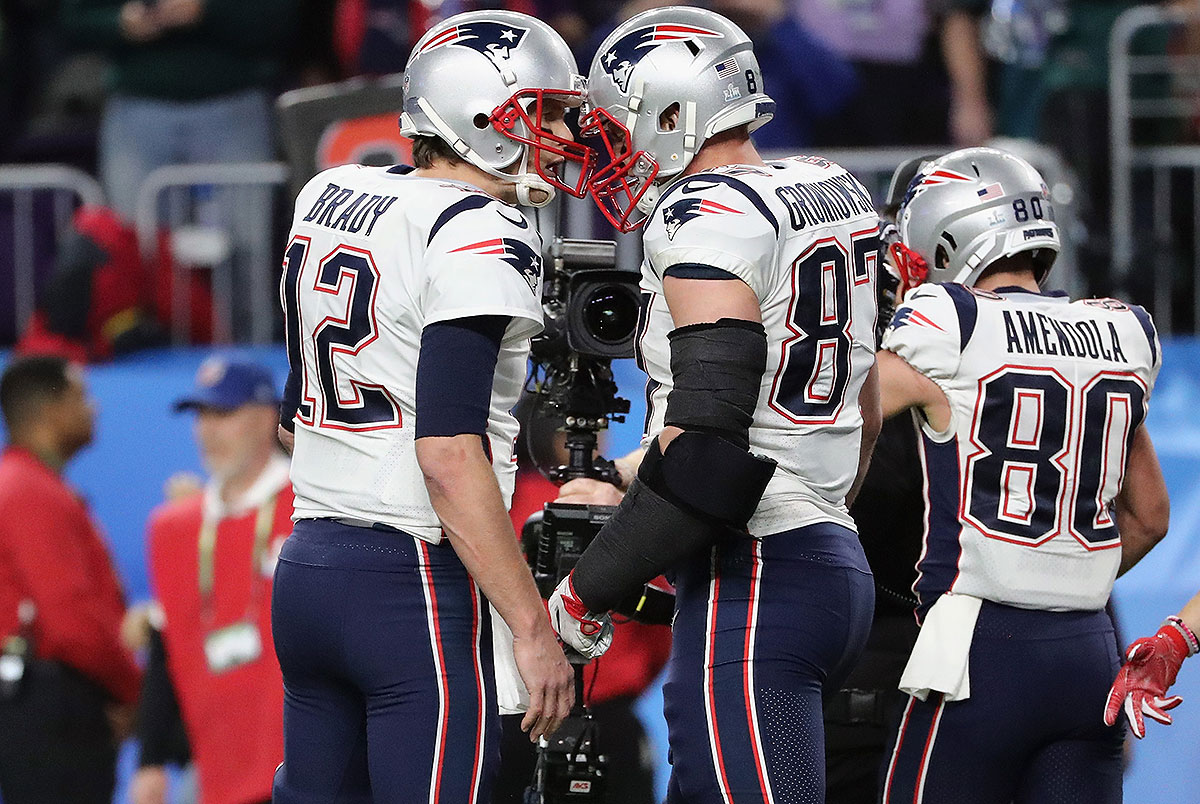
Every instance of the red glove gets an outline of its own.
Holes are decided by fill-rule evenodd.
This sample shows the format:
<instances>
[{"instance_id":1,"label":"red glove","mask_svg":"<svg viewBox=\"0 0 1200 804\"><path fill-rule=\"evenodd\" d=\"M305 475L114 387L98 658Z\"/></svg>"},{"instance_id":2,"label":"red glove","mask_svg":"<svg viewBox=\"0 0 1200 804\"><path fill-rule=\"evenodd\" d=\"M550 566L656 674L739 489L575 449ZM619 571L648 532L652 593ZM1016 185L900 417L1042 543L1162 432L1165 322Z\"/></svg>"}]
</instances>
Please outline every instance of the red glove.
<instances>
[{"instance_id":1,"label":"red glove","mask_svg":"<svg viewBox=\"0 0 1200 804\"><path fill-rule=\"evenodd\" d=\"M1167 691L1174 682L1183 660L1197 651L1196 636L1177 618L1171 617L1153 637L1138 639L1129 646L1126 653L1127 662L1119 672L1110 691L1105 709L1104 722L1111 726L1115 723L1123 704L1129 726L1136 737L1141 738L1145 735L1144 714L1166 725L1172 724L1172 717L1166 712L1182 703L1182 696L1166 696Z\"/></svg>"}]
</instances>

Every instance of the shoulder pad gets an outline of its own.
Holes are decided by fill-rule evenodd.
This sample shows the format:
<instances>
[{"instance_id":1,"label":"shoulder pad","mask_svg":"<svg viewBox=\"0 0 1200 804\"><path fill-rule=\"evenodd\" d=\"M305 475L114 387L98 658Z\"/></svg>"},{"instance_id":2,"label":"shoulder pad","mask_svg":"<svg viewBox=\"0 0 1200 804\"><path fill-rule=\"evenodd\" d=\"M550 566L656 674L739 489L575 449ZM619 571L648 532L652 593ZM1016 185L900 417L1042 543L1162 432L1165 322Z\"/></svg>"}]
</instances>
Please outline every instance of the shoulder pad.
<instances>
[{"instance_id":1,"label":"shoulder pad","mask_svg":"<svg viewBox=\"0 0 1200 804\"><path fill-rule=\"evenodd\" d=\"M513 234L524 240L537 239L537 234L522 211L491 196L481 192L463 195L444 208L430 226L427 244L432 244L434 237L453 221L457 224L453 228L457 230L464 224L472 227L479 226L479 232L494 232L498 234Z\"/></svg>"},{"instance_id":2,"label":"shoulder pad","mask_svg":"<svg viewBox=\"0 0 1200 804\"><path fill-rule=\"evenodd\" d=\"M777 218L761 195L746 182L735 176L709 171L705 171L686 178L672 185L659 201L647 222L648 227L657 224L667 226L668 221L685 217L689 220L705 215L734 214L758 214L770 222L773 229L778 233L779 227ZM673 213L669 216L665 212L669 207ZM673 226L676 231L682 222ZM674 235L668 230L669 240Z\"/></svg>"}]
</instances>

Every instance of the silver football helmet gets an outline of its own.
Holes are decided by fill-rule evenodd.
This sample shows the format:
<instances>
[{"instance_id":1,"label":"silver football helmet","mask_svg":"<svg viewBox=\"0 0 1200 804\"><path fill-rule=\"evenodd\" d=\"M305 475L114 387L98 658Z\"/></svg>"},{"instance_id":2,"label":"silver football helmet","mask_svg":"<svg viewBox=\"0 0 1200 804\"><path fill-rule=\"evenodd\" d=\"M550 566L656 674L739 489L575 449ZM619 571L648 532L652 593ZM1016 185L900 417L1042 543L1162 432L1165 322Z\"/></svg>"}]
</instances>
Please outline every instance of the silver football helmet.
<instances>
[{"instance_id":1,"label":"silver football helmet","mask_svg":"<svg viewBox=\"0 0 1200 804\"><path fill-rule=\"evenodd\" d=\"M594 163L594 151L581 143L552 134L542 126L546 101L556 101L572 108L581 104L585 82L567 45L549 25L529 15L503 10L469 12L453 16L429 30L412 49L403 82L403 109L399 123L403 136L430 135L442 138L466 161L492 175L516 184L519 204L541 206L549 202L556 188L582 198ZM543 166L542 151L581 165L580 178L568 185L562 165ZM529 191L537 190L546 197L534 204Z\"/></svg>"},{"instance_id":2,"label":"silver football helmet","mask_svg":"<svg viewBox=\"0 0 1200 804\"><path fill-rule=\"evenodd\" d=\"M683 171L706 140L719 132L746 124L752 131L772 119L775 103L764 93L761 75L749 38L738 26L719 14L701 8L673 6L644 11L621 24L600 45L589 72L587 100L580 119L583 136L599 136L611 162L595 174L590 186L592 195L610 222L624 233L638 228L656 203L663 185ZM664 126L666 119L677 110L678 125ZM643 214L632 219L635 208Z\"/></svg>"},{"instance_id":3,"label":"silver football helmet","mask_svg":"<svg viewBox=\"0 0 1200 804\"><path fill-rule=\"evenodd\" d=\"M897 217L900 242L900 259L908 264L900 266L902 274L918 276L927 269L927 281L973 285L985 269L998 259L1024 252L1032 252L1039 284L1045 279L1061 247L1049 191L1041 175L1026 161L1006 151L985 147L961 149L921 165L902 201Z\"/></svg>"}]
</instances>

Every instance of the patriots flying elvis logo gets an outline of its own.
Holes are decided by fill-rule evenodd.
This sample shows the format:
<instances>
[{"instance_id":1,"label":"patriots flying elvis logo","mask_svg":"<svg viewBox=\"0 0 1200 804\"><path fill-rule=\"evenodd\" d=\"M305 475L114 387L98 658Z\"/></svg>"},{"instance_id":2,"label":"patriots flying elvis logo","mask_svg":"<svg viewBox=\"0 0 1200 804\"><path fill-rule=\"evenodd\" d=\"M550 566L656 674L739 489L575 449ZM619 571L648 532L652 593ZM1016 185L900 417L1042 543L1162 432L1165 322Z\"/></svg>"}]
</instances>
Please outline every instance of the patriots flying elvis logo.
<instances>
[{"instance_id":1,"label":"patriots flying elvis logo","mask_svg":"<svg viewBox=\"0 0 1200 804\"><path fill-rule=\"evenodd\" d=\"M537 293L542 273L542 258L528 244L521 240L513 238L496 238L453 249L450 253L467 252L482 255L495 255L518 271L528 284L532 292Z\"/></svg>"},{"instance_id":2,"label":"patriots flying elvis logo","mask_svg":"<svg viewBox=\"0 0 1200 804\"><path fill-rule=\"evenodd\" d=\"M935 329L941 331L945 331L941 326L921 313L909 307L901 307L895 314L891 323L891 328L896 329L911 324L921 327Z\"/></svg>"},{"instance_id":3,"label":"patriots flying elvis logo","mask_svg":"<svg viewBox=\"0 0 1200 804\"><path fill-rule=\"evenodd\" d=\"M691 198L674 202L663 209L663 216L668 239L672 240L679 228L686 222L703 215L745 215L742 211L705 199Z\"/></svg>"},{"instance_id":4,"label":"patriots flying elvis logo","mask_svg":"<svg viewBox=\"0 0 1200 804\"><path fill-rule=\"evenodd\" d=\"M722 33L694 26L678 24L657 24L636 29L623 36L612 44L601 59L603 70L622 94L627 94L632 70L645 55L658 46L672 42L679 42L698 37L721 38Z\"/></svg>"},{"instance_id":5,"label":"patriots flying elvis logo","mask_svg":"<svg viewBox=\"0 0 1200 804\"><path fill-rule=\"evenodd\" d=\"M499 70L502 62L507 60L515 49L521 45L530 29L494 21L475 21L452 27L432 38L421 47L418 53L424 53L443 46L451 45L470 48L487 56Z\"/></svg>"},{"instance_id":6,"label":"patriots flying elvis logo","mask_svg":"<svg viewBox=\"0 0 1200 804\"><path fill-rule=\"evenodd\" d=\"M902 200L901 206L907 205L915 195L926 188L957 182L976 182L976 178L954 171L946 169L937 169L927 173L917 173L910 183Z\"/></svg>"}]
</instances>

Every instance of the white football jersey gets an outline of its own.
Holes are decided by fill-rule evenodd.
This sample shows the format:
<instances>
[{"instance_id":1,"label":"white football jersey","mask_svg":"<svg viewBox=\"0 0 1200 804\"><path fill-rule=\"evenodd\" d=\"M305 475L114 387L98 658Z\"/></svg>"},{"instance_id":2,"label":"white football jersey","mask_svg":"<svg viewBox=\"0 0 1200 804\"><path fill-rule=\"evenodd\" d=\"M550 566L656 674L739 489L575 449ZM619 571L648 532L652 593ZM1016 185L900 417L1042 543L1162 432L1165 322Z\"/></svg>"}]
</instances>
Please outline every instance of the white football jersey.
<instances>
[{"instance_id":1,"label":"white football jersey","mask_svg":"<svg viewBox=\"0 0 1200 804\"><path fill-rule=\"evenodd\" d=\"M410 176L407 168L378 168L353 165L329 169L310 180L297 197L281 289L288 330L289 360L299 399L292 466L296 518L342 517L387 524L436 543L442 535L415 456L415 386L422 331L428 324L472 316L494 315L511 317L496 367L487 434L492 460L506 503L511 499L515 476L513 448L519 427L510 413L525 380L530 337L542 329L540 238L521 211L467 184Z\"/></svg>"},{"instance_id":2,"label":"white football jersey","mask_svg":"<svg viewBox=\"0 0 1200 804\"><path fill-rule=\"evenodd\" d=\"M768 340L768 361L750 434L750 451L775 459L779 465L748 528L758 537L822 521L832 521L855 528L843 502L857 472L862 426L857 396L874 361L876 305L875 285L879 254L878 219L866 189L842 167L823 159L798 157L769 163L768 167L732 166L695 174L674 184L662 198L645 226L642 274L643 312L638 342L639 364L648 375L646 436L650 439L662 431L672 381L668 333L676 327L663 295L663 276L671 267L710 266L729 272L744 281L757 295Z\"/></svg>"},{"instance_id":3,"label":"white football jersey","mask_svg":"<svg viewBox=\"0 0 1200 804\"><path fill-rule=\"evenodd\" d=\"M1120 562L1120 541L1110 504L1120 489L1132 435L1143 419L1160 363L1160 350L1153 324L1145 310L1110 299L1071 300L1064 294L1005 289L996 293L949 284L923 286L907 295L884 336L882 344L939 385L951 403L951 424L940 434L921 421L927 519L925 541L915 588L924 611L944 592L961 593L1017 607L1057 610L1094 610L1105 606Z\"/></svg>"}]
</instances>

